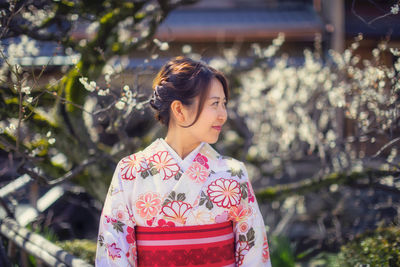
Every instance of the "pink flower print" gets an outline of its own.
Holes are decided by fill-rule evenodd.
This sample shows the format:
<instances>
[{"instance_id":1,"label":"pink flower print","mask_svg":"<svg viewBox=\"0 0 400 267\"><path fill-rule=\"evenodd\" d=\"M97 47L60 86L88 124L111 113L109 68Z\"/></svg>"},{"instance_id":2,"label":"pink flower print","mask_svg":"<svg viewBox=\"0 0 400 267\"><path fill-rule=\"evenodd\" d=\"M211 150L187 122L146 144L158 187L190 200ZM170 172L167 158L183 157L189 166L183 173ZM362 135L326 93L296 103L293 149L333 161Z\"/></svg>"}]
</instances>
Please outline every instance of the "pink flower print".
<instances>
[{"instance_id":1,"label":"pink flower print","mask_svg":"<svg viewBox=\"0 0 400 267\"><path fill-rule=\"evenodd\" d=\"M216 223L220 223L228 221L229 216L228 215L228 211L225 210L222 214L218 215L215 217L215 221Z\"/></svg>"},{"instance_id":2,"label":"pink flower print","mask_svg":"<svg viewBox=\"0 0 400 267\"><path fill-rule=\"evenodd\" d=\"M250 207L246 207L241 203L240 205L236 206L232 206L229 210L229 217L232 221L236 222L240 222L241 221L246 220L251 213L251 209Z\"/></svg>"},{"instance_id":3,"label":"pink flower print","mask_svg":"<svg viewBox=\"0 0 400 267\"><path fill-rule=\"evenodd\" d=\"M135 233L134 228L132 228L128 226L127 229L128 234L126 236L126 241L130 244L135 244Z\"/></svg>"},{"instance_id":4,"label":"pink flower print","mask_svg":"<svg viewBox=\"0 0 400 267\"><path fill-rule=\"evenodd\" d=\"M121 206L123 205L118 205L118 206L112 209L113 218L121 222L123 222L129 218L129 215L125 212L123 207Z\"/></svg>"},{"instance_id":5,"label":"pink flower print","mask_svg":"<svg viewBox=\"0 0 400 267\"><path fill-rule=\"evenodd\" d=\"M153 192L148 192L141 195L140 195L135 204L136 210L143 219L148 220L157 215L161 207L161 198L157 193Z\"/></svg>"},{"instance_id":6,"label":"pink flower print","mask_svg":"<svg viewBox=\"0 0 400 267\"><path fill-rule=\"evenodd\" d=\"M263 252L263 261L264 263L268 261L270 256L269 255L269 247L267 239L267 236L264 234Z\"/></svg>"},{"instance_id":7,"label":"pink flower print","mask_svg":"<svg viewBox=\"0 0 400 267\"><path fill-rule=\"evenodd\" d=\"M205 156L199 153L198 153L195 158L194 161L199 163L205 167L207 169L209 169L208 160L209 159Z\"/></svg>"},{"instance_id":8,"label":"pink flower print","mask_svg":"<svg viewBox=\"0 0 400 267\"><path fill-rule=\"evenodd\" d=\"M149 161L153 164L160 174L163 180L167 180L174 176L178 173L180 169L178 165L167 151L161 151L149 158Z\"/></svg>"},{"instance_id":9,"label":"pink flower print","mask_svg":"<svg viewBox=\"0 0 400 267\"><path fill-rule=\"evenodd\" d=\"M136 174L143 171L147 169L146 163L144 159L145 158L139 158L135 155L131 155L127 157L126 157L121 160L120 166L121 174L121 178L127 180L133 180L136 178L135 174Z\"/></svg>"},{"instance_id":10,"label":"pink flower print","mask_svg":"<svg viewBox=\"0 0 400 267\"><path fill-rule=\"evenodd\" d=\"M250 203L255 202L255 196L254 191L250 182L247 182L248 190L248 200Z\"/></svg>"},{"instance_id":11,"label":"pink flower print","mask_svg":"<svg viewBox=\"0 0 400 267\"><path fill-rule=\"evenodd\" d=\"M238 243L237 241L237 246L235 256L236 260L236 264L237 262L238 266L241 266L243 263L244 257L248 252L250 248L249 249L249 245L247 241L239 241Z\"/></svg>"},{"instance_id":12,"label":"pink flower print","mask_svg":"<svg viewBox=\"0 0 400 267\"><path fill-rule=\"evenodd\" d=\"M239 204L241 196L241 192L239 184L236 180L228 179L221 178L209 184L207 192L211 201L220 207L229 208L232 206L235 206Z\"/></svg>"},{"instance_id":13,"label":"pink flower print","mask_svg":"<svg viewBox=\"0 0 400 267\"><path fill-rule=\"evenodd\" d=\"M174 221L181 224L185 224L186 222L187 217L191 208L192 208L191 205L182 201L171 201L166 204L166 205L162 207L162 212L165 216L173 221Z\"/></svg>"},{"instance_id":14,"label":"pink flower print","mask_svg":"<svg viewBox=\"0 0 400 267\"><path fill-rule=\"evenodd\" d=\"M116 259L114 258L121 258L120 251L122 250L116 246L116 243L112 243L111 245L107 244L107 249L109 257L111 257L113 261L114 260Z\"/></svg>"},{"instance_id":15,"label":"pink flower print","mask_svg":"<svg viewBox=\"0 0 400 267\"><path fill-rule=\"evenodd\" d=\"M197 183L203 183L208 177L209 173L207 169L202 165L197 162L195 162L188 168L187 173L191 180L192 180Z\"/></svg>"},{"instance_id":16,"label":"pink flower print","mask_svg":"<svg viewBox=\"0 0 400 267\"><path fill-rule=\"evenodd\" d=\"M241 233L247 233L248 229L249 231L249 227L248 223L244 222L242 222L240 223L238 228Z\"/></svg>"}]
</instances>

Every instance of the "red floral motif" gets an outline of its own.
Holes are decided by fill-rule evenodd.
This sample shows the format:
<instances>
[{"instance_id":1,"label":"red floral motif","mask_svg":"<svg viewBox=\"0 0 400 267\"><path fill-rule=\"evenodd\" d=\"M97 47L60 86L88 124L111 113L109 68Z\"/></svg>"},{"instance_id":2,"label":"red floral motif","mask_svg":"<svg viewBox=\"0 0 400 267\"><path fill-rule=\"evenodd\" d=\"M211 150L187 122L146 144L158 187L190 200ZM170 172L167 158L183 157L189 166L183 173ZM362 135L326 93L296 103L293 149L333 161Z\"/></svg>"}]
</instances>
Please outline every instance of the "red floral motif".
<instances>
[{"instance_id":1,"label":"red floral motif","mask_svg":"<svg viewBox=\"0 0 400 267\"><path fill-rule=\"evenodd\" d=\"M245 220L251 213L251 208L249 207L245 207L242 202L240 205L236 206L232 206L229 210L229 217L232 221L237 222L239 222Z\"/></svg>"},{"instance_id":2,"label":"red floral motif","mask_svg":"<svg viewBox=\"0 0 400 267\"><path fill-rule=\"evenodd\" d=\"M156 193L152 192L148 192L141 195L140 195L135 204L136 210L139 214L140 216L146 220L148 220L157 215L161 207L161 197Z\"/></svg>"},{"instance_id":3,"label":"red floral motif","mask_svg":"<svg viewBox=\"0 0 400 267\"><path fill-rule=\"evenodd\" d=\"M163 227L175 227L175 223L171 221L167 221L169 222L165 221L167 220L161 219L158 221L158 226Z\"/></svg>"},{"instance_id":4,"label":"red floral motif","mask_svg":"<svg viewBox=\"0 0 400 267\"><path fill-rule=\"evenodd\" d=\"M239 241L238 243L237 241L237 246L235 256L236 260L236 264L237 262L238 266L241 266L243 263L244 257L247 253L249 250L249 245L247 241Z\"/></svg>"},{"instance_id":5,"label":"red floral motif","mask_svg":"<svg viewBox=\"0 0 400 267\"><path fill-rule=\"evenodd\" d=\"M146 220L146 222L148 226L152 226L153 223L155 219L155 217L152 218L148 220Z\"/></svg>"},{"instance_id":6,"label":"red floral motif","mask_svg":"<svg viewBox=\"0 0 400 267\"><path fill-rule=\"evenodd\" d=\"M241 196L241 192L239 184L237 181L230 179L225 179L221 178L209 184L207 192L211 201L220 207L229 208L238 205L240 201Z\"/></svg>"},{"instance_id":7,"label":"red floral motif","mask_svg":"<svg viewBox=\"0 0 400 267\"><path fill-rule=\"evenodd\" d=\"M121 258L120 251L121 253L121 249L116 246L116 243L112 243L111 245L107 244L107 249L109 257L111 257L113 261L114 260L116 259L114 258Z\"/></svg>"},{"instance_id":8,"label":"red floral motif","mask_svg":"<svg viewBox=\"0 0 400 267\"><path fill-rule=\"evenodd\" d=\"M267 237L268 236L264 235L263 251L263 261L264 263L268 261L269 259L269 247L267 239Z\"/></svg>"},{"instance_id":9,"label":"red floral motif","mask_svg":"<svg viewBox=\"0 0 400 267\"><path fill-rule=\"evenodd\" d=\"M159 172L163 180L167 180L174 176L178 173L180 169L178 165L167 151L161 151L149 158L149 160Z\"/></svg>"},{"instance_id":10,"label":"red floral motif","mask_svg":"<svg viewBox=\"0 0 400 267\"><path fill-rule=\"evenodd\" d=\"M205 168L209 169L208 160L209 159L205 156L199 153L198 153L195 158L194 161L199 163L205 167Z\"/></svg>"},{"instance_id":11,"label":"red floral motif","mask_svg":"<svg viewBox=\"0 0 400 267\"><path fill-rule=\"evenodd\" d=\"M240 223L238 228L241 233L245 233L249 230L249 226L248 223L244 222L242 222Z\"/></svg>"},{"instance_id":12,"label":"red floral motif","mask_svg":"<svg viewBox=\"0 0 400 267\"><path fill-rule=\"evenodd\" d=\"M186 222L187 217L191 208L192 208L191 205L182 201L171 201L166 204L166 205L162 207L162 212L165 216L173 221L174 221L181 224L185 224Z\"/></svg>"},{"instance_id":13,"label":"red floral motif","mask_svg":"<svg viewBox=\"0 0 400 267\"><path fill-rule=\"evenodd\" d=\"M204 166L197 162L195 162L187 169L187 173L191 180L192 180L197 183L203 183L208 177L209 173L207 169Z\"/></svg>"},{"instance_id":14,"label":"red floral motif","mask_svg":"<svg viewBox=\"0 0 400 267\"><path fill-rule=\"evenodd\" d=\"M255 196L254 191L250 182L247 182L248 190L248 200L250 203L255 202Z\"/></svg>"},{"instance_id":15,"label":"red floral motif","mask_svg":"<svg viewBox=\"0 0 400 267\"><path fill-rule=\"evenodd\" d=\"M132 228L128 226L127 229L128 234L126 236L126 241L130 244L135 244L135 233L134 228Z\"/></svg>"},{"instance_id":16,"label":"red floral motif","mask_svg":"<svg viewBox=\"0 0 400 267\"><path fill-rule=\"evenodd\" d=\"M147 169L146 163L144 159L145 158L139 158L135 156L137 155L131 155L127 157L126 157L121 160L120 166L121 174L121 178L127 180L133 180L136 178L135 173L138 173L143 171Z\"/></svg>"},{"instance_id":17,"label":"red floral motif","mask_svg":"<svg viewBox=\"0 0 400 267\"><path fill-rule=\"evenodd\" d=\"M106 223L111 223L109 222L113 223L117 222L117 220L110 217L106 215L104 215L105 219L106 219Z\"/></svg>"}]
</instances>

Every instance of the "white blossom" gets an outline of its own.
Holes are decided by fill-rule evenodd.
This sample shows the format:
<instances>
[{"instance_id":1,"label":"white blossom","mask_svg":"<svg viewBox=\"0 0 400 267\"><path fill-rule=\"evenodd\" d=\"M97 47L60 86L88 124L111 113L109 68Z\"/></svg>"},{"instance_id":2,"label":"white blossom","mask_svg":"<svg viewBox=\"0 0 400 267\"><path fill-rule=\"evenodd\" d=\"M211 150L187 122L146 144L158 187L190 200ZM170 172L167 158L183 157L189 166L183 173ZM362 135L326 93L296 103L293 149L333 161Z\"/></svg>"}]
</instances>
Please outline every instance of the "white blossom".
<instances>
[{"instance_id":1,"label":"white blossom","mask_svg":"<svg viewBox=\"0 0 400 267\"><path fill-rule=\"evenodd\" d=\"M52 145L55 143L56 139L54 138L49 138L48 141L49 144Z\"/></svg>"},{"instance_id":2,"label":"white blossom","mask_svg":"<svg viewBox=\"0 0 400 267\"><path fill-rule=\"evenodd\" d=\"M121 101L118 101L115 105L116 108L120 110L124 109L125 105L126 105L125 102L124 102L120 100Z\"/></svg>"},{"instance_id":3,"label":"white blossom","mask_svg":"<svg viewBox=\"0 0 400 267\"><path fill-rule=\"evenodd\" d=\"M23 87L21 88L21 92L26 94L27 95L31 94L31 88L28 86Z\"/></svg>"},{"instance_id":4,"label":"white blossom","mask_svg":"<svg viewBox=\"0 0 400 267\"><path fill-rule=\"evenodd\" d=\"M397 15L399 12L399 6L400 5L396 4L395 5L391 7L391 13L395 15Z\"/></svg>"},{"instance_id":5,"label":"white blossom","mask_svg":"<svg viewBox=\"0 0 400 267\"><path fill-rule=\"evenodd\" d=\"M186 44L187 45L183 45L182 48L182 53L187 54L191 53L192 49L192 48L191 46Z\"/></svg>"},{"instance_id":6,"label":"white blossom","mask_svg":"<svg viewBox=\"0 0 400 267\"><path fill-rule=\"evenodd\" d=\"M80 83L84 86L84 88L90 92L96 91L95 90L97 86L96 82L94 81L92 81L88 82L88 78L86 77L80 77L79 79Z\"/></svg>"},{"instance_id":7,"label":"white blossom","mask_svg":"<svg viewBox=\"0 0 400 267\"><path fill-rule=\"evenodd\" d=\"M105 96L109 94L110 92L109 88L108 88L104 90L102 89L99 90L98 93L99 96Z\"/></svg>"}]
</instances>

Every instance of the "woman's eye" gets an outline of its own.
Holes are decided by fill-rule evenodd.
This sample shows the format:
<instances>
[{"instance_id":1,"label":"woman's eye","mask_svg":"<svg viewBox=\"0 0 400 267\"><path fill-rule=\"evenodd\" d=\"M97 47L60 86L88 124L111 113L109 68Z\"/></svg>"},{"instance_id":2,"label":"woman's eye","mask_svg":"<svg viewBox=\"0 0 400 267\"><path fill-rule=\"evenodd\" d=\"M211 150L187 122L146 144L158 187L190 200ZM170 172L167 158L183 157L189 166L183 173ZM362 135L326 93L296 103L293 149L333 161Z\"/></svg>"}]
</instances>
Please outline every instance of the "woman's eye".
<instances>
[{"instance_id":1,"label":"woman's eye","mask_svg":"<svg viewBox=\"0 0 400 267\"><path fill-rule=\"evenodd\" d=\"M213 103L214 106L218 106L219 102L218 101L216 102Z\"/></svg>"}]
</instances>

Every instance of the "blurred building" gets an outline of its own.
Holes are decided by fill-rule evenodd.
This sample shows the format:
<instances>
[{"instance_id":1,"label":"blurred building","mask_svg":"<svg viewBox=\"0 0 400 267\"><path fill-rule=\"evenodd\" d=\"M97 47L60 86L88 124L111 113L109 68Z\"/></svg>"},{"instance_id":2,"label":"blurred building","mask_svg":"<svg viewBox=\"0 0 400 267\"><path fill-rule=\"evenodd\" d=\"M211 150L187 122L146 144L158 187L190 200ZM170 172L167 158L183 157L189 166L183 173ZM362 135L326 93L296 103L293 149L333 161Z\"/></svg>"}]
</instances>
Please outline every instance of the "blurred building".
<instances>
[{"instance_id":1,"label":"blurred building","mask_svg":"<svg viewBox=\"0 0 400 267\"><path fill-rule=\"evenodd\" d=\"M373 1L349 0L253 0L199 0L194 4L180 7L172 11L157 31L156 38L169 43L169 51L159 51L159 57L151 60L148 64L158 67L169 58L182 54L182 49L189 46L193 52L200 54L204 61L223 53L223 49L234 47L239 49L239 57L246 58L251 44L256 43L267 46L280 33L285 33L285 42L281 51L289 54L290 58L301 59L305 48L313 48L315 37L320 36L323 52L331 49L342 51L352 43L354 39L359 33L363 33L365 37L359 50L362 55L369 56L380 40L390 39L391 47L400 47L400 14L391 14L391 7L398 2L394 0L387 1L377 0ZM64 54L57 48L57 44L38 42L40 52L38 56L21 58L19 64L41 66L48 63L51 58L49 66L72 65L75 61L71 55ZM132 69L143 65L144 59L149 58L154 54L155 48L147 51L138 51L130 56L128 67ZM73 33L77 39L87 38L86 25L83 25Z\"/></svg>"}]
</instances>

